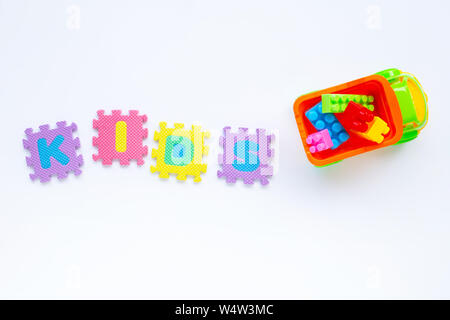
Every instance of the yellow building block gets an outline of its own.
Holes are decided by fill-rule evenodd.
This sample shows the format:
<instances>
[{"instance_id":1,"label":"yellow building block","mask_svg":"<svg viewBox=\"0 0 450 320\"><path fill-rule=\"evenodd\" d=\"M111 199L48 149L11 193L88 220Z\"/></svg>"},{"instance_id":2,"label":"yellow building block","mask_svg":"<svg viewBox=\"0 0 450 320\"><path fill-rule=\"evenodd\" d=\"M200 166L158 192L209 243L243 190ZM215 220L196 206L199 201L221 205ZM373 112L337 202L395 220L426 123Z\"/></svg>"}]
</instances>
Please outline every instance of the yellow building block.
<instances>
[{"instance_id":1,"label":"yellow building block","mask_svg":"<svg viewBox=\"0 0 450 320\"><path fill-rule=\"evenodd\" d=\"M384 121L380 118L376 116L375 116L373 120L369 123L368 124L368 129L367 131L363 133L359 132L356 132L358 135L368 140L373 141L377 143L381 143L384 139L384 135L386 135L390 130L390 129L385 121Z\"/></svg>"},{"instance_id":2,"label":"yellow building block","mask_svg":"<svg viewBox=\"0 0 450 320\"><path fill-rule=\"evenodd\" d=\"M207 166L203 161L203 155L207 155L208 148L205 144L205 138L209 138L210 134L208 131L202 131L201 126L193 125L191 130L184 129L184 124L175 123L173 128L167 128L167 122L160 122L160 132L155 132L154 140L159 141L158 149L152 149L152 157L156 159L156 166L151 166L151 172L159 172L160 178L169 178L169 174L176 174L178 180L186 180L186 175L194 176L194 182L201 182L200 174L206 172Z\"/></svg>"}]
</instances>

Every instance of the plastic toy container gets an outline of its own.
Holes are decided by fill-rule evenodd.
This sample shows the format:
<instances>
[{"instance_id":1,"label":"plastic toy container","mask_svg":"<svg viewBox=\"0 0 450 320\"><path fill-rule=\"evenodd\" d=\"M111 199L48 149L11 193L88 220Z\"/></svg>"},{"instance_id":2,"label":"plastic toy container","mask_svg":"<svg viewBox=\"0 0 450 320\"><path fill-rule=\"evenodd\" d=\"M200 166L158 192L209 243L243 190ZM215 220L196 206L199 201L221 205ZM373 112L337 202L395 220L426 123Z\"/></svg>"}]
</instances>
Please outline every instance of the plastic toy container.
<instances>
[{"instance_id":1,"label":"plastic toy container","mask_svg":"<svg viewBox=\"0 0 450 320\"><path fill-rule=\"evenodd\" d=\"M410 86L408 82L410 78L392 71L387 70L383 72L322 90L310 93L299 97L294 104L294 113L306 155L311 163L316 166L326 166L350 157L366 152L409 140L414 135L413 139L424 125L423 121L427 113L416 109L424 109L419 103L416 107L416 100L420 97L419 92L423 92L421 88ZM317 131L304 113L321 101L321 94L346 94L369 95L374 97L374 115L379 117L386 122L390 130L381 143L377 143L363 138L349 131L350 138L334 150L329 149L321 152L311 153L306 142L306 138ZM412 116L403 119L402 112ZM411 98L406 97L408 88ZM397 95L405 96L399 100ZM398 101L403 103L401 108ZM335 116L339 119L339 114L335 114Z\"/></svg>"},{"instance_id":2,"label":"plastic toy container","mask_svg":"<svg viewBox=\"0 0 450 320\"><path fill-rule=\"evenodd\" d=\"M423 128L426 126L428 118L428 98L418 80L413 75L401 71L397 69L389 69L377 73L388 80L396 95L402 113L403 121L403 133L402 137L398 143L403 143L415 139Z\"/></svg>"}]
</instances>

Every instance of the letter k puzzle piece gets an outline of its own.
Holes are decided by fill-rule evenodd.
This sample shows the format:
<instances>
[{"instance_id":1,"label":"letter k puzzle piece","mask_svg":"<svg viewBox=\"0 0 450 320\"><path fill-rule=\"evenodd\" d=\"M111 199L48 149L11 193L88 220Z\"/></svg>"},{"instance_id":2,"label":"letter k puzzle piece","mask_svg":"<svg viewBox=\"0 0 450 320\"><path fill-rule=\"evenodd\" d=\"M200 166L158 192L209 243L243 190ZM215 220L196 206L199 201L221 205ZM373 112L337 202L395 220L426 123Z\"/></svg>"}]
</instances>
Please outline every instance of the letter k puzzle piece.
<instances>
[{"instance_id":1,"label":"letter k puzzle piece","mask_svg":"<svg viewBox=\"0 0 450 320\"><path fill-rule=\"evenodd\" d=\"M73 138L73 132L77 130L77 125L74 123L67 127L65 120L57 123L57 128L51 130L49 125L42 125L39 132L33 133L32 127L25 130L28 139L23 140L24 148L29 150L31 156L26 158L27 165L34 169L34 173L30 174L31 180L40 179L41 182L45 182L50 181L52 175L57 175L58 179L63 179L67 177L69 172L74 172L75 176L81 174L80 168L83 163L83 159L81 155L77 155L77 150L80 146L79 138Z\"/></svg>"}]
</instances>

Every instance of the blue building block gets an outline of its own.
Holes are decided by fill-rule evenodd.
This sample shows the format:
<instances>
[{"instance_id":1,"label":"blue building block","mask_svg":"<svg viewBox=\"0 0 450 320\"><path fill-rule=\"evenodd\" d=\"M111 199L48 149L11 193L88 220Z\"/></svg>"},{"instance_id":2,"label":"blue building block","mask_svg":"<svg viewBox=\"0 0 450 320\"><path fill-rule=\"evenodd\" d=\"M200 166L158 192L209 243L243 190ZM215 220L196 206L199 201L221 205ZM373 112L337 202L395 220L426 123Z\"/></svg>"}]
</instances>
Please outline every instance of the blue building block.
<instances>
[{"instance_id":1,"label":"blue building block","mask_svg":"<svg viewBox=\"0 0 450 320\"><path fill-rule=\"evenodd\" d=\"M320 131L321 130L328 129L331 138L334 146L330 149L335 149L341 145L341 144L349 139L349 135L346 131L342 125L335 116L334 114L330 113L322 113L322 104L321 102L316 105L304 113L306 116L316 129Z\"/></svg>"}]
</instances>

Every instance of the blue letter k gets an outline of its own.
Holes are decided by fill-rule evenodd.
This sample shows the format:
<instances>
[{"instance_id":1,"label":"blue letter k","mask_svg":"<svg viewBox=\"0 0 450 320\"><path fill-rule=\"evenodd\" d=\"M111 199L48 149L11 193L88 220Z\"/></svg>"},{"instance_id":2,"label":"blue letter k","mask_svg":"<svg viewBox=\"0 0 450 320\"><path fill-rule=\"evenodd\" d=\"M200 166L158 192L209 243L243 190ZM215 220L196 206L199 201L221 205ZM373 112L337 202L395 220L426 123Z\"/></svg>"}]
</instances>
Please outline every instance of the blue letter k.
<instances>
[{"instance_id":1,"label":"blue letter k","mask_svg":"<svg viewBox=\"0 0 450 320\"><path fill-rule=\"evenodd\" d=\"M67 165L71 159L67 155L60 151L59 148L64 140L64 138L62 135L58 135L51 143L48 147L47 144L47 140L44 138L39 139L37 142L41 166L43 169L47 169L51 167L50 157L52 157L56 160L63 165Z\"/></svg>"}]
</instances>

